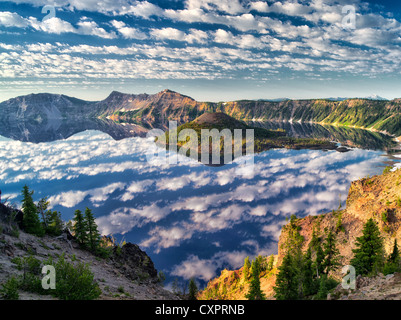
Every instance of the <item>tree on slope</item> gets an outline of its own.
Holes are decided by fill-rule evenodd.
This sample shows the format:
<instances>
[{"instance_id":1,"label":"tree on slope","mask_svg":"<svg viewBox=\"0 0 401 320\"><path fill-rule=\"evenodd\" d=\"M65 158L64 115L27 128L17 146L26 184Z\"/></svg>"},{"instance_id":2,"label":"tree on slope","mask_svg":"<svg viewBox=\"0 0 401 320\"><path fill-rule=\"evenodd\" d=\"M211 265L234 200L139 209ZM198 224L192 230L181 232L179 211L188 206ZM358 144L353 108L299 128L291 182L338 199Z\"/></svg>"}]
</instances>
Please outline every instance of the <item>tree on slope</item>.
<instances>
[{"instance_id":1,"label":"tree on slope","mask_svg":"<svg viewBox=\"0 0 401 320\"><path fill-rule=\"evenodd\" d=\"M294 300L298 298L298 289L297 270L294 268L293 259L289 251L284 258L280 267L277 267L279 271L276 278L276 284L274 288L275 294L275 298L278 300Z\"/></svg>"},{"instance_id":2,"label":"tree on slope","mask_svg":"<svg viewBox=\"0 0 401 320\"><path fill-rule=\"evenodd\" d=\"M252 272L249 292L247 293L245 297L249 300L265 300L266 298L265 294L262 291L260 285L260 268L259 259L255 259L252 263L251 268Z\"/></svg>"},{"instance_id":3,"label":"tree on slope","mask_svg":"<svg viewBox=\"0 0 401 320\"><path fill-rule=\"evenodd\" d=\"M77 241L81 246L85 246L87 243L87 230L84 217L81 211L80 210L76 210L75 212L73 229L75 237Z\"/></svg>"},{"instance_id":4,"label":"tree on slope","mask_svg":"<svg viewBox=\"0 0 401 320\"><path fill-rule=\"evenodd\" d=\"M40 221L37 207L34 202L32 196L34 192L29 190L28 186L26 184L23 188L22 193L23 198L22 202L23 220L23 224L24 230L28 233L33 234L39 236L44 236L44 230Z\"/></svg>"},{"instance_id":5,"label":"tree on slope","mask_svg":"<svg viewBox=\"0 0 401 320\"><path fill-rule=\"evenodd\" d=\"M378 273L382 269L384 262L384 251L383 240L376 222L371 218L365 223L363 230L363 235L357 238L356 243L357 248L352 250L355 255L351 261L351 265L354 266L357 275L370 275Z\"/></svg>"},{"instance_id":6,"label":"tree on slope","mask_svg":"<svg viewBox=\"0 0 401 320\"><path fill-rule=\"evenodd\" d=\"M325 257L323 263L324 272L327 276L328 275L330 271L337 269L340 265L339 261L340 257L339 255L339 251L336 246L336 241L334 233L330 230L327 236L327 238L323 246L324 248L324 255Z\"/></svg>"},{"instance_id":7,"label":"tree on slope","mask_svg":"<svg viewBox=\"0 0 401 320\"><path fill-rule=\"evenodd\" d=\"M87 237L88 247L91 251L96 252L99 247L100 241L100 233L98 232L98 228L93 215L92 211L88 208L86 208L85 213L85 221L87 233Z\"/></svg>"}]
</instances>

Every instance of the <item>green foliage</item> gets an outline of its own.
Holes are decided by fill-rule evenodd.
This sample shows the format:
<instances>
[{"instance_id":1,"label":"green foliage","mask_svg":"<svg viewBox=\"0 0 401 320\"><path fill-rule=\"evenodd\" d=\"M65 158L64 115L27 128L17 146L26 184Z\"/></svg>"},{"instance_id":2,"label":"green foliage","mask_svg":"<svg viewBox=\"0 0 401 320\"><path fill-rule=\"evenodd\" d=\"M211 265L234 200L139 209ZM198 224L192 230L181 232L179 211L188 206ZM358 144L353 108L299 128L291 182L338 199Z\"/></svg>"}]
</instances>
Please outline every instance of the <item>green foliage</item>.
<instances>
[{"instance_id":1,"label":"green foliage","mask_svg":"<svg viewBox=\"0 0 401 320\"><path fill-rule=\"evenodd\" d=\"M371 217L366 223L363 230L363 235L356 239L356 247L358 248L352 250L354 254L351 264L355 267L357 275L366 275L375 274L379 272L382 268L384 264L384 253L383 240L381 236L380 231L375 221Z\"/></svg>"},{"instance_id":2,"label":"green foliage","mask_svg":"<svg viewBox=\"0 0 401 320\"><path fill-rule=\"evenodd\" d=\"M75 265L66 261L63 253L55 263L51 258L43 264L47 265L51 265L55 267L56 275L56 289L48 292L59 298L65 300L89 300L96 299L101 295L101 291L98 285L94 280L94 276L87 264L79 263Z\"/></svg>"},{"instance_id":3,"label":"green foliage","mask_svg":"<svg viewBox=\"0 0 401 320\"><path fill-rule=\"evenodd\" d=\"M323 270L326 275L329 274L330 271L335 270L340 266L339 259L340 259L339 252L339 251L336 246L336 241L334 233L330 230L330 231L327 236L327 238L323 246L324 248L324 259L322 263Z\"/></svg>"},{"instance_id":4,"label":"green foliage","mask_svg":"<svg viewBox=\"0 0 401 320\"><path fill-rule=\"evenodd\" d=\"M392 168L392 166L386 166L383 171L383 174L386 174L391 172Z\"/></svg>"},{"instance_id":5,"label":"green foliage","mask_svg":"<svg viewBox=\"0 0 401 320\"><path fill-rule=\"evenodd\" d=\"M15 277L11 277L4 283L3 283L1 288L0 289L0 293L1 297L5 300L18 300L19 298L19 283L17 278Z\"/></svg>"},{"instance_id":6,"label":"green foliage","mask_svg":"<svg viewBox=\"0 0 401 320\"><path fill-rule=\"evenodd\" d=\"M260 287L260 259L256 259L252 262L251 266L252 274L250 285L250 288L248 292L245 296L248 300L265 300L266 298Z\"/></svg>"},{"instance_id":7,"label":"green foliage","mask_svg":"<svg viewBox=\"0 0 401 320\"><path fill-rule=\"evenodd\" d=\"M314 264L317 275L321 276L324 272L324 261L325 257L324 252L320 243L317 245L316 252L316 257L315 262Z\"/></svg>"},{"instance_id":8,"label":"green foliage","mask_svg":"<svg viewBox=\"0 0 401 320\"><path fill-rule=\"evenodd\" d=\"M165 275L163 272L164 271L159 271L158 274L158 282L163 285L164 285L164 281L166 280L166 276Z\"/></svg>"},{"instance_id":9,"label":"green foliage","mask_svg":"<svg viewBox=\"0 0 401 320\"><path fill-rule=\"evenodd\" d=\"M61 217L61 213L56 211L50 211L50 210L45 213L45 217L47 222L47 224L45 228L46 234L48 234L52 236L59 236L62 234L64 227L64 222L63 222Z\"/></svg>"},{"instance_id":10,"label":"green foliage","mask_svg":"<svg viewBox=\"0 0 401 320\"><path fill-rule=\"evenodd\" d=\"M84 218L81 211L80 210L76 210L75 212L73 229L75 237L78 243L83 246L86 245L87 241L87 231L85 223Z\"/></svg>"},{"instance_id":11,"label":"green foliage","mask_svg":"<svg viewBox=\"0 0 401 320\"><path fill-rule=\"evenodd\" d=\"M197 298L198 288L194 279L195 278L191 278L189 282L189 290L188 299L191 300L197 300Z\"/></svg>"},{"instance_id":12,"label":"green foliage","mask_svg":"<svg viewBox=\"0 0 401 320\"><path fill-rule=\"evenodd\" d=\"M247 256L244 260L244 264L242 272L242 277L243 281L248 281L249 275L249 271L251 266L249 258L249 256Z\"/></svg>"},{"instance_id":13,"label":"green foliage","mask_svg":"<svg viewBox=\"0 0 401 320\"><path fill-rule=\"evenodd\" d=\"M274 259L275 261L274 255L271 255L268 260L267 265L267 271L271 271L274 267Z\"/></svg>"},{"instance_id":14,"label":"green foliage","mask_svg":"<svg viewBox=\"0 0 401 320\"><path fill-rule=\"evenodd\" d=\"M100 234L98 231L97 224L96 224L94 216L92 212L89 208L86 208L85 213L85 221L87 233L88 248L93 252L96 252L99 247L100 241Z\"/></svg>"},{"instance_id":15,"label":"green foliage","mask_svg":"<svg viewBox=\"0 0 401 320\"><path fill-rule=\"evenodd\" d=\"M303 260L302 275L302 287L303 295L306 296L310 296L316 293L316 287L315 274L313 266L312 256L312 252L311 248L308 248Z\"/></svg>"},{"instance_id":16,"label":"green foliage","mask_svg":"<svg viewBox=\"0 0 401 320\"><path fill-rule=\"evenodd\" d=\"M293 263L293 259L290 253L288 252L283 259L282 263L278 269L279 271L277 275L274 289L275 295L274 295L277 300L294 300L298 299L298 290L297 271L294 267Z\"/></svg>"},{"instance_id":17,"label":"green foliage","mask_svg":"<svg viewBox=\"0 0 401 320\"><path fill-rule=\"evenodd\" d=\"M316 298L322 300L326 300L327 298L328 293L327 284L327 279L326 275L324 275L320 278L319 285L319 290L316 296Z\"/></svg>"},{"instance_id":18,"label":"green foliage","mask_svg":"<svg viewBox=\"0 0 401 320\"><path fill-rule=\"evenodd\" d=\"M388 274L392 274L400 271L400 256L397 241L397 239L395 239L393 249L386 262L383 269L383 274L387 275Z\"/></svg>"},{"instance_id":19,"label":"green foliage","mask_svg":"<svg viewBox=\"0 0 401 320\"><path fill-rule=\"evenodd\" d=\"M381 216L382 220L384 223L388 223L388 213L387 211L383 211Z\"/></svg>"},{"instance_id":20,"label":"green foliage","mask_svg":"<svg viewBox=\"0 0 401 320\"><path fill-rule=\"evenodd\" d=\"M33 234L39 236L43 236L45 232L40 221L38 213L37 207L34 202L32 196L34 192L29 190L28 186L26 184L23 188L22 193L23 198L22 203L22 210L24 214L23 217L23 224L24 230L28 233Z\"/></svg>"},{"instance_id":21,"label":"green foliage","mask_svg":"<svg viewBox=\"0 0 401 320\"><path fill-rule=\"evenodd\" d=\"M343 212L341 210L338 214L336 225L336 228L335 229L337 232L342 231L344 232L345 230L342 224L342 216Z\"/></svg>"}]
</instances>

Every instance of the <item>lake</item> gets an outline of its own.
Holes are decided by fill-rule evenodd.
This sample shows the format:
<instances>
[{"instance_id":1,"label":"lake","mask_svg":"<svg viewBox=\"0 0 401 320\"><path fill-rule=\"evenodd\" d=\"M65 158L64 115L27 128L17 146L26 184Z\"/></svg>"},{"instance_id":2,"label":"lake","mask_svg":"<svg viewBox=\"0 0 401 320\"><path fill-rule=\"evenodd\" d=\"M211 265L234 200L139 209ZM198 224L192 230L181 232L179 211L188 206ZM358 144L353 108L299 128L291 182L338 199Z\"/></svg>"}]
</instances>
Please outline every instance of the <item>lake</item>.
<instances>
[{"instance_id":1,"label":"lake","mask_svg":"<svg viewBox=\"0 0 401 320\"><path fill-rule=\"evenodd\" d=\"M255 155L252 171L240 159L221 167L206 166L194 160L182 157L177 165L156 159L148 162L147 156L158 150L151 139L146 139L135 124L119 125L95 121L89 125L73 124L49 124L41 128L24 124L2 127L0 139L0 187L3 199L20 206L22 186L26 184L35 191L34 201L48 195L53 210L61 211L64 220L72 219L76 209L93 208L101 233L114 235L117 239L137 243L153 260L157 269L163 271L167 277L167 286L177 277L181 282L195 276L201 286L225 268L234 269L242 266L245 256L277 254L277 243L281 227L292 214L301 217L325 213L344 205L351 181L370 175L380 174L388 163L398 162L397 154L390 151L394 146L388 136L362 130L286 123L262 123L254 124L268 128L284 128L291 136L325 138L352 147L352 151L344 153L334 151L274 149Z\"/></svg>"}]
</instances>

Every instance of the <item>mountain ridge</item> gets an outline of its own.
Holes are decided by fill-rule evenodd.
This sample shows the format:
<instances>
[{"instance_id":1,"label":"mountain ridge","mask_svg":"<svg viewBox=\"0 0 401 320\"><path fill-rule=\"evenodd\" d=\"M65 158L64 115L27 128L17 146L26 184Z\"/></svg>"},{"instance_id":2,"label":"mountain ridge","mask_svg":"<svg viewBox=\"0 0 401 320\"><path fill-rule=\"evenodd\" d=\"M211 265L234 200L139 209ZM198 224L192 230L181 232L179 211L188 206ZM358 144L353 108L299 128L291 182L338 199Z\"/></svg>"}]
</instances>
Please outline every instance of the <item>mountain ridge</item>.
<instances>
[{"instance_id":1,"label":"mountain ridge","mask_svg":"<svg viewBox=\"0 0 401 320\"><path fill-rule=\"evenodd\" d=\"M112 120L126 122L145 121L156 123L171 120L187 122L195 119L206 112L223 112L238 120L257 121L272 121L309 122L353 127L383 132L395 136L401 136L401 99L387 100L373 100L369 98L357 98L335 101L328 99L311 99L270 101L266 100L242 100L223 102L200 102L190 97L171 90L167 89L155 94L128 94L114 91L105 99L101 101L87 101L59 94L31 94L10 99L0 104L0 121L17 121L23 119L34 119L40 122L56 118L62 119L71 118L107 118Z\"/></svg>"}]
</instances>

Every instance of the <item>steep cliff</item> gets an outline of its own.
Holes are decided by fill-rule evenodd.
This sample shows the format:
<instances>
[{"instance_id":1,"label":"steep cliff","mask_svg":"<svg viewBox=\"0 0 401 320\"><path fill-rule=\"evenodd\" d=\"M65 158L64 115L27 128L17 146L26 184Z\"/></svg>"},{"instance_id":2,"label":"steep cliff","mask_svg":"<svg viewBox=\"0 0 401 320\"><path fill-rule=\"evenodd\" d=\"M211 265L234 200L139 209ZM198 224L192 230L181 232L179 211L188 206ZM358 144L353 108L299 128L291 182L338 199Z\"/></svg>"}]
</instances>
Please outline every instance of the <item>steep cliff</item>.
<instances>
[{"instance_id":1,"label":"steep cliff","mask_svg":"<svg viewBox=\"0 0 401 320\"><path fill-rule=\"evenodd\" d=\"M84 101L63 95L45 94L33 94L19 97L0 103L0 122L27 119L34 119L41 122L48 119L75 118L108 117L114 120L131 121L146 121L159 123L168 120L175 120L185 122L191 121L206 112L223 112L239 120L260 120L312 122L363 128L385 132L401 137L401 99L396 99L391 101L364 99L349 99L341 101L324 100L320 99L274 101L256 100L245 100L215 103L211 102L199 102L189 97L170 90L166 90L152 95L144 94L126 94L114 91L104 101L92 102Z\"/></svg>"},{"instance_id":2,"label":"steep cliff","mask_svg":"<svg viewBox=\"0 0 401 320\"><path fill-rule=\"evenodd\" d=\"M353 255L352 249L355 249L356 238L361 236L363 227L367 220L372 218L377 222L383 238L386 255L391 252L395 239L401 244L401 170L389 172L377 176L369 177L352 182L346 202L346 208L315 216L308 216L294 221L302 240L302 251L306 253L314 234L323 241L331 229L336 235L336 245L339 250L341 258L339 262L341 266L349 265ZM273 298L273 290L277 269L281 264L290 244L291 223L287 223L282 229L278 244L277 262L274 269L268 274L261 274L261 288L269 298ZM241 270L235 271L224 271L221 276L211 281L200 297L205 299L210 297L210 292L217 287L221 288L224 283L231 284L227 279L234 272L241 274ZM229 285L227 290L234 299L244 299L248 289L246 285L234 287ZM383 288L388 287L388 283L381 283L380 276L375 280L360 280L360 287L367 286L377 280ZM337 279L342 279L341 268L339 268L331 275ZM391 295L401 296L401 290L397 293L392 291ZM361 297L357 293L355 297ZM394 278L398 281L399 277Z\"/></svg>"}]
</instances>

